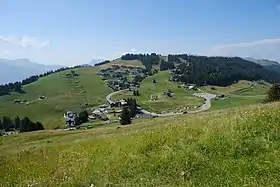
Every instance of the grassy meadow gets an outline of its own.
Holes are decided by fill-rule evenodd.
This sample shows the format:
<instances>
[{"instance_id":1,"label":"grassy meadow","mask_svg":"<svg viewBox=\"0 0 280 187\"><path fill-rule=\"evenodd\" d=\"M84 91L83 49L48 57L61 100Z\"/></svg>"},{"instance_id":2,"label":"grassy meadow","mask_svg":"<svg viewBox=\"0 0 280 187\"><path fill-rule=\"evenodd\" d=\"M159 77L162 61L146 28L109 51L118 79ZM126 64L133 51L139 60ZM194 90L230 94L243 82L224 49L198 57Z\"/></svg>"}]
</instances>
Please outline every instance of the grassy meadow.
<instances>
[{"instance_id":1,"label":"grassy meadow","mask_svg":"<svg viewBox=\"0 0 280 187\"><path fill-rule=\"evenodd\" d=\"M113 90L107 87L97 74L97 68L81 68L74 70L81 75L74 77L67 78L63 76L71 70L69 70L60 72L41 78L37 81L22 87L26 94L13 93L10 95L0 97L0 115L6 115L12 117L16 115L29 117L33 120L38 120L42 122L47 129L55 128L64 125L63 113L68 111L70 109L75 110L79 110L83 104L88 104L88 106L95 106L106 103L105 96ZM12 102L16 99L31 101L29 105L21 104L15 104ZM46 99L42 100L36 100L41 96L46 96Z\"/></svg>"},{"instance_id":2,"label":"grassy meadow","mask_svg":"<svg viewBox=\"0 0 280 187\"><path fill-rule=\"evenodd\" d=\"M135 97L132 95L132 91L124 91L119 93L112 96L112 99L118 100L130 97L136 98L139 104L144 108L154 112L165 112L172 111L186 107L192 108L201 104L205 101L202 99L192 95L194 93L199 91L188 91L183 88L178 88L178 84L168 81L169 77L169 72L164 71L158 73L143 80L141 84L140 91L140 97ZM212 100L212 106L211 110L223 109L228 108L254 104L261 103L265 98L267 92L272 85L263 81L254 82L242 80L234 84L226 87L216 86L204 86L200 88L208 93L219 94L224 94L230 97L224 100ZM174 97L170 98L162 95L163 92L168 90L169 88L175 93ZM157 96L160 98L156 101L150 101L150 95ZM154 78L157 82L156 84L152 83Z\"/></svg>"},{"instance_id":3,"label":"grassy meadow","mask_svg":"<svg viewBox=\"0 0 280 187\"><path fill-rule=\"evenodd\" d=\"M151 76L147 77L142 81L139 89L140 93L140 97L135 97L140 105L141 107L153 112L162 112L175 111L180 110L185 108L183 107L188 107L192 108L201 104L205 101L202 99L192 95L195 92L191 91L188 91L183 88L178 88L178 84L170 81L169 80L170 73L167 71L163 71ZM123 92L117 94L112 97L112 99L122 99L128 97L133 97L131 92L127 91ZM163 93L164 91L168 91L169 88L174 93L173 97L164 96ZM158 100L150 101L151 95L158 97ZM153 82L154 78L156 81L155 85Z\"/></svg>"},{"instance_id":4,"label":"grassy meadow","mask_svg":"<svg viewBox=\"0 0 280 187\"><path fill-rule=\"evenodd\" d=\"M229 97L229 98L222 100L212 100L212 105L211 110L222 109L234 107L244 106L254 104L260 103L266 98L266 94L271 86L271 84L263 81L260 81L254 82L242 80L232 85L225 87L213 86L207 85L209 86L203 86L201 89L209 93L218 94L224 94Z\"/></svg>"},{"instance_id":5,"label":"grassy meadow","mask_svg":"<svg viewBox=\"0 0 280 187\"><path fill-rule=\"evenodd\" d=\"M122 127L118 129L114 126L106 126L89 130L65 132L51 130L39 132L32 132L0 138L0 170L5 172L0 172L0 186L74 186L89 186L93 183L96 187L103 186L183 186L280 186L280 180L278 176L280 168L280 130L279 103L260 105L202 113L195 115L187 115L134 121L132 125Z\"/></svg>"}]
</instances>

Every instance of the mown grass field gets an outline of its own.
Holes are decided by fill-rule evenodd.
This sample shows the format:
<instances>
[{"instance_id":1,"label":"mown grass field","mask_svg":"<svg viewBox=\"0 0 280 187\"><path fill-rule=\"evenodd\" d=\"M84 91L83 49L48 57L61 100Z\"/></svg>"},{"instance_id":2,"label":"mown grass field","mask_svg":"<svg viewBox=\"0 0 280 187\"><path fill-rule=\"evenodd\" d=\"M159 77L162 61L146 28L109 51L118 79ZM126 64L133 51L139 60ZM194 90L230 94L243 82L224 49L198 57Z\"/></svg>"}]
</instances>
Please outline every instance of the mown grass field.
<instances>
[{"instance_id":1,"label":"mown grass field","mask_svg":"<svg viewBox=\"0 0 280 187\"><path fill-rule=\"evenodd\" d=\"M265 96L261 95L251 96L247 96L231 95L230 98L222 100L212 100L211 103L211 110L223 109L235 107L239 107L249 105L261 103L265 98Z\"/></svg>"},{"instance_id":2,"label":"mown grass field","mask_svg":"<svg viewBox=\"0 0 280 187\"><path fill-rule=\"evenodd\" d=\"M268 90L271 86L271 84L264 81L250 82L252 81L241 80L241 81L226 87L216 86L207 85L209 86L203 86L201 89L209 93L220 94L238 95L243 96L253 96L258 95L258 96L262 95L266 95L266 94ZM257 84L254 86L252 85Z\"/></svg>"},{"instance_id":3,"label":"mown grass field","mask_svg":"<svg viewBox=\"0 0 280 187\"><path fill-rule=\"evenodd\" d=\"M201 88L203 90L209 93L220 94L224 94L229 97L229 98L222 100L212 100L212 105L211 110L222 109L242 106L260 103L266 98L266 95L268 91L271 86L271 84L263 81L254 82L242 80L230 86L225 87L213 86L205 86ZM214 90L210 88L215 88L215 90ZM255 86L251 86L255 84Z\"/></svg>"},{"instance_id":4,"label":"mown grass field","mask_svg":"<svg viewBox=\"0 0 280 187\"><path fill-rule=\"evenodd\" d=\"M113 90L107 87L97 74L98 70L97 68L82 68L74 70L81 75L75 77L67 78L63 76L71 70L69 70L57 73L41 78L37 81L23 87L25 94L12 93L11 95L0 97L0 116L5 115L13 117L17 115L22 116L27 116L34 120L38 120L42 122L47 129L55 128L60 126L64 126L65 122L62 114L70 109L75 110L80 110L80 106L87 103L90 106L95 106L106 103L105 96ZM46 96L46 100L36 101L28 105L20 104L15 104L12 102L16 99L31 101L37 99L41 96Z\"/></svg>"},{"instance_id":5,"label":"mown grass field","mask_svg":"<svg viewBox=\"0 0 280 187\"><path fill-rule=\"evenodd\" d=\"M280 166L280 128L279 103L274 104L254 106L210 112L196 115L187 115L136 121L131 125L117 129L113 126L107 126L90 130L69 132L49 131L27 133L0 138L0 186L74 186L89 186L93 184L98 187L103 186L183 186L280 186L279 174Z\"/></svg>"},{"instance_id":6,"label":"mown grass field","mask_svg":"<svg viewBox=\"0 0 280 187\"><path fill-rule=\"evenodd\" d=\"M209 93L220 94L230 94L231 92L235 92L235 91L243 89L250 88L251 85L253 85L253 82L244 80L242 80L238 82L229 86L224 87L220 86L213 86L211 85L203 86L201 89ZM213 88L215 89L210 89Z\"/></svg>"}]
</instances>

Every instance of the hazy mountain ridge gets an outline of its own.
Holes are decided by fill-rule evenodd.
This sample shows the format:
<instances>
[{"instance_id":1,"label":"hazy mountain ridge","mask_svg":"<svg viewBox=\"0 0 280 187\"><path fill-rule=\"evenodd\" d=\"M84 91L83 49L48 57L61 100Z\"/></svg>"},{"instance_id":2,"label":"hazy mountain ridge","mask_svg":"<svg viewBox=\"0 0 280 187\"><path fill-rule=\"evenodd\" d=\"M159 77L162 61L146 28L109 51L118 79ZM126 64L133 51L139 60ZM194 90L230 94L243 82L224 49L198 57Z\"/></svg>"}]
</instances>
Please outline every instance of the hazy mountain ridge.
<instances>
[{"instance_id":1,"label":"hazy mountain ridge","mask_svg":"<svg viewBox=\"0 0 280 187\"><path fill-rule=\"evenodd\" d=\"M44 73L48 71L58 69L65 66L55 65L47 65L31 62L30 60L26 59L20 59L12 60L4 59L0 59L0 84L4 84L12 82L20 81L30 76Z\"/></svg>"},{"instance_id":2,"label":"hazy mountain ridge","mask_svg":"<svg viewBox=\"0 0 280 187\"><path fill-rule=\"evenodd\" d=\"M253 62L261 65L265 68L272 71L280 73L280 66L279 62L265 59L260 59L248 58L244 58L245 60Z\"/></svg>"}]
</instances>

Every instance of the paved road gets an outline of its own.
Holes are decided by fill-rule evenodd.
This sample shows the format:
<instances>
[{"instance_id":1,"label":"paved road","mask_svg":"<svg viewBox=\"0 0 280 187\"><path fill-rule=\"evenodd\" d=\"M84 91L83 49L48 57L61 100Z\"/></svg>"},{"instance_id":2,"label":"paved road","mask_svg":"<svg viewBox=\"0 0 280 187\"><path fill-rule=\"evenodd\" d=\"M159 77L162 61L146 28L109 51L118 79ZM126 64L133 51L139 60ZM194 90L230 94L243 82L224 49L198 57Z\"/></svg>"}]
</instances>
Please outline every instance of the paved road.
<instances>
[{"instance_id":1,"label":"paved road","mask_svg":"<svg viewBox=\"0 0 280 187\"><path fill-rule=\"evenodd\" d=\"M197 110L192 111L188 111L188 113L193 114L204 111L209 110L211 107L211 99L215 98L216 96L216 95L204 92L203 90L199 89L197 90L201 92L199 93L194 93L195 96L200 97L205 99L205 103L196 109ZM185 114L182 112L173 112L161 114L150 112L146 110L141 108L142 107L137 107L137 108L141 113L150 115L156 117L158 117L171 116ZM106 98L106 99L109 104L115 102L111 100L111 98L113 95L123 91L125 90L121 90L119 91L113 92L107 95Z\"/></svg>"},{"instance_id":2,"label":"paved road","mask_svg":"<svg viewBox=\"0 0 280 187\"><path fill-rule=\"evenodd\" d=\"M111 98L112 96L118 93L129 89L123 89L125 90L121 90L114 92L111 93L106 96L106 100L108 103L109 104L114 103L113 99L112 101Z\"/></svg>"}]
</instances>

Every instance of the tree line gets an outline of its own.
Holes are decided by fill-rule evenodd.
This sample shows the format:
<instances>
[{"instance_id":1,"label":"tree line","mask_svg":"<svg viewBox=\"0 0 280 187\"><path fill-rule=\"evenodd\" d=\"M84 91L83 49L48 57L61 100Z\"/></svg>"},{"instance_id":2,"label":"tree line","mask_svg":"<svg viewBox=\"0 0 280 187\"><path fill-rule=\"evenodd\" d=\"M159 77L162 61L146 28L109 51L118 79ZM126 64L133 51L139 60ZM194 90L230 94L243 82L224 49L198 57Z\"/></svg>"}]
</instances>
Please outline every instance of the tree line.
<instances>
[{"instance_id":1,"label":"tree line","mask_svg":"<svg viewBox=\"0 0 280 187\"><path fill-rule=\"evenodd\" d=\"M169 55L168 59L178 63L176 67L172 72L171 80L176 81L187 83L190 83L198 85L208 85L227 86L232 84L240 80L247 80L251 81L258 80L264 80L271 83L280 82L280 75L279 73L268 70L262 66L253 62L248 61L238 57L214 57L200 56L188 55L184 54L182 55ZM184 61L180 60L181 57Z\"/></svg>"},{"instance_id":2,"label":"tree line","mask_svg":"<svg viewBox=\"0 0 280 187\"><path fill-rule=\"evenodd\" d=\"M38 122L34 122L32 121L27 117L20 118L20 117L11 118L7 116L3 116L1 120L0 118L0 129L6 131L19 130L17 131L24 132L35 131L40 130L44 130L44 128L43 124L37 121Z\"/></svg>"},{"instance_id":3,"label":"tree line","mask_svg":"<svg viewBox=\"0 0 280 187\"><path fill-rule=\"evenodd\" d=\"M111 62L108 60L104 60L106 61L99 62L93 65L96 66L100 66Z\"/></svg>"},{"instance_id":4,"label":"tree line","mask_svg":"<svg viewBox=\"0 0 280 187\"><path fill-rule=\"evenodd\" d=\"M167 61L161 60L160 67L160 71L169 70L170 69L174 69L175 67L174 63L171 61Z\"/></svg>"},{"instance_id":5,"label":"tree line","mask_svg":"<svg viewBox=\"0 0 280 187\"><path fill-rule=\"evenodd\" d=\"M129 53L122 56L121 59L126 60L140 60L147 69L151 69L153 65L159 65L161 71L168 70L172 70L171 80L176 81L187 83L191 83L199 85L210 85L227 86L232 84L240 80L247 80L252 81L261 79L266 81L272 83L280 82L280 75L278 72L272 71L260 65L250 61L237 57L225 57L215 56L211 57L194 55L184 54L169 54L167 57L167 61L160 58L160 56L155 53L147 54L129 54Z\"/></svg>"},{"instance_id":6,"label":"tree line","mask_svg":"<svg viewBox=\"0 0 280 187\"><path fill-rule=\"evenodd\" d=\"M160 59L159 55L155 54L157 53L145 54L131 54L129 53L124 55L120 58L123 60L140 60L142 63L146 68L147 70L152 69L153 64L154 65L158 65L160 63Z\"/></svg>"},{"instance_id":7,"label":"tree line","mask_svg":"<svg viewBox=\"0 0 280 187\"><path fill-rule=\"evenodd\" d=\"M0 96L7 95L8 95L12 92L24 93L23 89L22 91L22 86L29 84L38 80L39 78L47 76L54 73L60 72L62 71L71 69L85 67L82 65L77 65L79 66L70 67L66 67L60 68L56 70L52 70L45 73L43 73L39 75L34 75L27 78L21 81L16 82L12 83L4 84L5 85L0 85Z\"/></svg>"}]
</instances>

